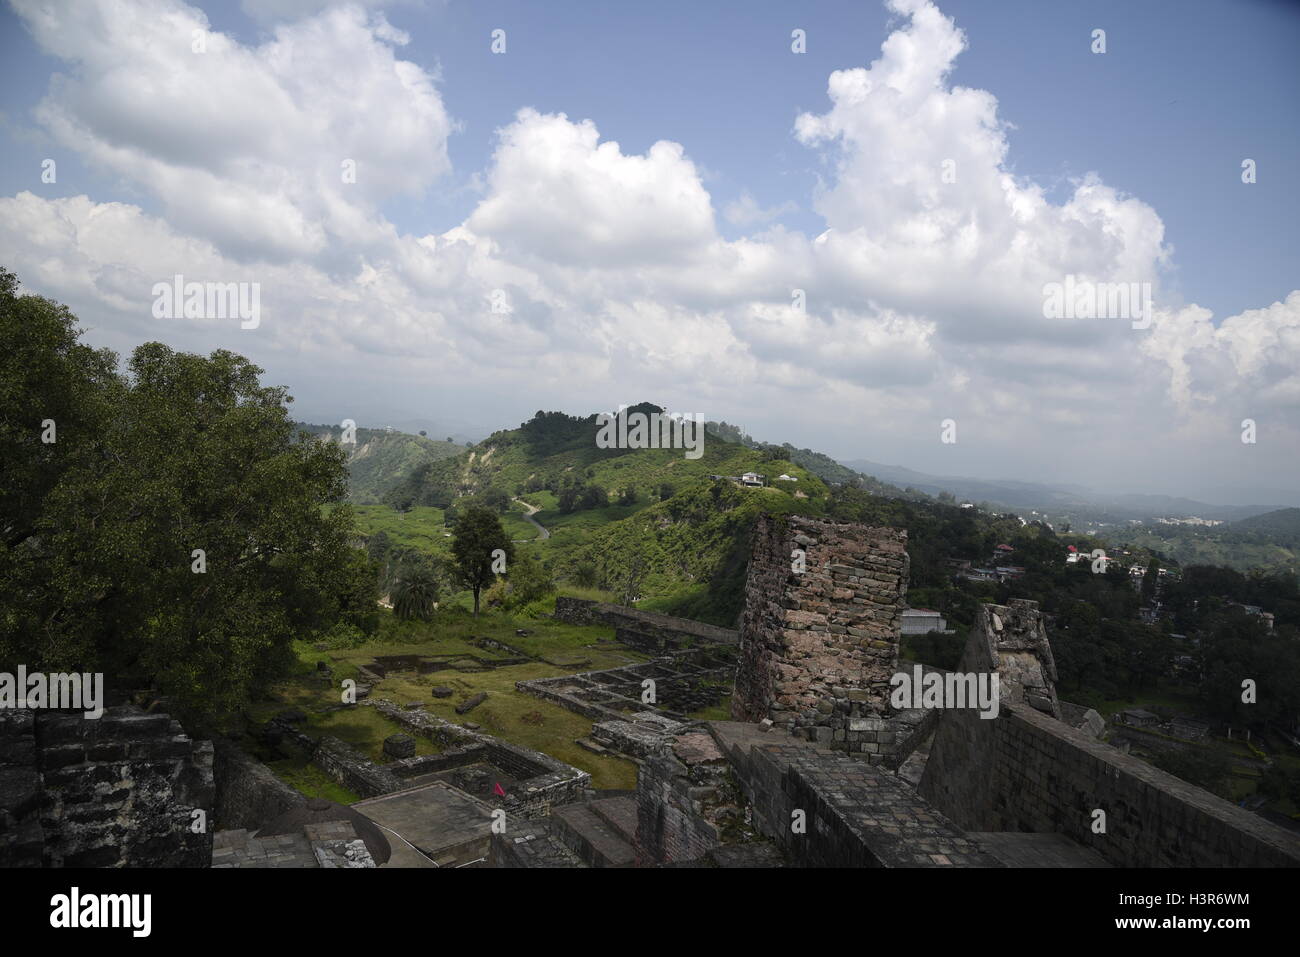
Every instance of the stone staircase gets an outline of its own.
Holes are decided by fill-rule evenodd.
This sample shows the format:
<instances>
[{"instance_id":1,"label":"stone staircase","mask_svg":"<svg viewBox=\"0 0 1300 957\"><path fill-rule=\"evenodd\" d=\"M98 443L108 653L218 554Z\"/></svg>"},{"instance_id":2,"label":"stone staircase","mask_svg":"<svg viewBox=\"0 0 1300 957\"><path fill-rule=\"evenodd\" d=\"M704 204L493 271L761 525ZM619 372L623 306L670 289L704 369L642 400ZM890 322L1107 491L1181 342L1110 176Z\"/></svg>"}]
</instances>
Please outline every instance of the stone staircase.
<instances>
[{"instance_id":1,"label":"stone staircase","mask_svg":"<svg viewBox=\"0 0 1300 957\"><path fill-rule=\"evenodd\" d=\"M529 822L505 836L494 837L494 854L495 866L514 867L576 868L633 867L636 861L635 836L637 817L636 798L628 794L554 808L549 817Z\"/></svg>"},{"instance_id":2,"label":"stone staircase","mask_svg":"<svg viewBox=\"0 0 1300 957\"><path fill-rule=\"evenodd\" d=\"M554 809L551 815L554 836L586 865L592 867L630 867L635 865L636 800L630 797L614 797L583 804L571 804Z\"/></svg>"}]
</instances>

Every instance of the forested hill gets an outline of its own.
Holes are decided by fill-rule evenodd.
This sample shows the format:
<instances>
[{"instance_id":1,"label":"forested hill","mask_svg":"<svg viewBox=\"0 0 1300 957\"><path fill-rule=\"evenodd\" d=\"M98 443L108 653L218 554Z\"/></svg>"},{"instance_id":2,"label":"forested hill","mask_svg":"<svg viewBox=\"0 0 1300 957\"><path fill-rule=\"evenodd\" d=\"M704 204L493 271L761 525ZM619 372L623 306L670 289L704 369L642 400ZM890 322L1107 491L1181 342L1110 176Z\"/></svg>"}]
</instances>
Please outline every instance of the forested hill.
<instances>
[{"instance_id":1,"label":"forested hill","mask_svg":"<svg viewBox=\"0 0 1300 957\"><path fill-rule=\"evenodd\" d=\"M384 493L420 467L464 452L464 448L454 443L391 430L358 427L355 431L355 444L343 444L343 449L348 453L349 501L358 504L373 504L381 502ZM297 428L325 441L341 442L343 429L337 426L296 423Z\"/></svg>"},{"instance_id":2,"label":"forested hill","mask_svg":"<svg viewBox=\"0 0 1300 957\"><path fill-rule=\"evenodd\" d=\"M1230 523L1222 529L1227 535L1244 537L1257 536L1270 543L1292 548L1300 547L1300 508L1284 508Z\"/></svg>"},{"instance_id":3,"label":"forested hill","mask_svg":"<svg viewBox=\"0 0 1300 957\"><path fill-rule=\"evenodd\" d=\"M609 504L642 505L674 495L691 483L709 484L711 475L738 476L750 471L765 475L768 486L783 489L788 495L802 499L826 496L826 486L814 473L787 459L779 448L760 451L704 434L698 458L689 457L683 448L599 448L596 439L599 428L595 414L580 418L560 412L540 412L516 429L501 430L452 458L420 464L402 480L392 484L382 499L400 508L424 505L444 508L467 498L486 498L495 503L534 493L551 492L558 508L562 501L577 506L565 512ZM629 408L627 413L663 411L648 403ZM784 473L794 480L779 480Z\"/></svg>"},{"instance_id":4,"label":"forested hill","mask_svg":"<svg viewBox=\"0 0 1300 957\"><path fill-rule=\"evenodd\" d=\"M1244 572L1254 569L1295 572L1300 568L1300 508L1284 508L1229 523L1216 525L1180 524L1150 522L1131 527L1122 534L1126 541L1164 553L1183 564L1201 564L1225 566Z\"/></svg>"},{"instance_id":5,"label":"forested hill","mask_svg":"<svg viewBox=\"0 0 1300 957\"><path fill-rule=\"evenodd\" d=\"M856 484L871 493L890 497L923 500L929 496L914 489L905 489L881 480L875 476L851 468L824 454L805 448L800 450L788 442L776 446L756 440L739 427L723 421L706 423L709 434L730 442L738 443L755 450L776 449L789 460L807 469L830 484Z\"/></svg>"}]
</instances>

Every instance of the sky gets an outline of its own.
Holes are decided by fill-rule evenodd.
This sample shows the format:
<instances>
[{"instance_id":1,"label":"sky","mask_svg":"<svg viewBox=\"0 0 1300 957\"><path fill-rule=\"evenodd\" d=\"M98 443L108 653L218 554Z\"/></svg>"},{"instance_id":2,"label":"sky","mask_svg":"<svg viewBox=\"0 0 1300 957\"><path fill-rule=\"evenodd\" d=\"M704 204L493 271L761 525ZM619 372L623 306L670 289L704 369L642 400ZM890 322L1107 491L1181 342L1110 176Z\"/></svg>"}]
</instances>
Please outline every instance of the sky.
<instances>
[{"instance_id":1,"label":"sky","mask_svg":"<svg viewBox=\"0 0 1300 957\"><path fill-rule=\"evenodd\" d=\"M191 4L167 0L12 1L0 10L0 261L32 292L68 303L94 343L126 354L146 340L201 353L224 347L248 356L294 395L298 419L424 428L473 440L551 408L584 415L642 401L739 424L758 438L940 474L1084 484L1102 491L1182 494L1230 504L1300 504L1300 65L1300 4L1267 0L1161 0L1057 4L1014 1L511 3L423 0L353 4L289 0ZM158 318L156 284L184 281L250 284L259 291L260 319ZM1048 288L1066 284L1149 284L1151 315L1059 316L1045 306Z\"/></svg>"}]
</instances>

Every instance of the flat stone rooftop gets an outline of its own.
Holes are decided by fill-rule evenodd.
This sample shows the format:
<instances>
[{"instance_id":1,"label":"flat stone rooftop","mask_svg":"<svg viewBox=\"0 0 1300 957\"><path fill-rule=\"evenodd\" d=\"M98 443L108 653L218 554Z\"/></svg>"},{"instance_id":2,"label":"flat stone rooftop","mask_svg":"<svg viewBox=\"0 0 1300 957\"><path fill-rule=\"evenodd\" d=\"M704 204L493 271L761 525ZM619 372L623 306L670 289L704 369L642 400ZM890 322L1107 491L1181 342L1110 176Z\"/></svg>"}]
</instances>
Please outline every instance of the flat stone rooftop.
<instances>
[{"instance_id":1,"label":"flat stone rooftop","mask_svg":"<svg viewBox=\"0 0 1300 957\"><path fill-rule=\"evenodd\" d=\"M487 804L441 781L356 802L351 807L385 829L394 855L387 866L430 866L414 853L403 853L399 862L399 847L405 852L410 852L408 842L441 867L462 866L486 857L490 836L492 808Z\"/></svg>"}]
</instances>

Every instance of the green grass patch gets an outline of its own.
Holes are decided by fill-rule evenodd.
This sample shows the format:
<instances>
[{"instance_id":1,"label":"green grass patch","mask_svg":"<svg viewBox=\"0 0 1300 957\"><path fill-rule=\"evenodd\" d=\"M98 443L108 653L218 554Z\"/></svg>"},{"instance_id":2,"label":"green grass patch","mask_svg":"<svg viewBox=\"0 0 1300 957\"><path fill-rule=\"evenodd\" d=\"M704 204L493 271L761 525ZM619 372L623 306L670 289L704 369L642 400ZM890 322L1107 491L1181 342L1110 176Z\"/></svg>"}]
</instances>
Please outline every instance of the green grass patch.
<instances>
[{"instance_id":1,"label":"green grass patch","mask_svg":"<svg viewBox=\"0 0 1300 957\"><path fill-rule=\"evenodd\" d=\"M294 758L269 761L267 765L281 780L309 798L321 798L345 805L349 805L361 799L359 795L340 784L321 769L303 758Z\"/></svg>"}]
</instances>

